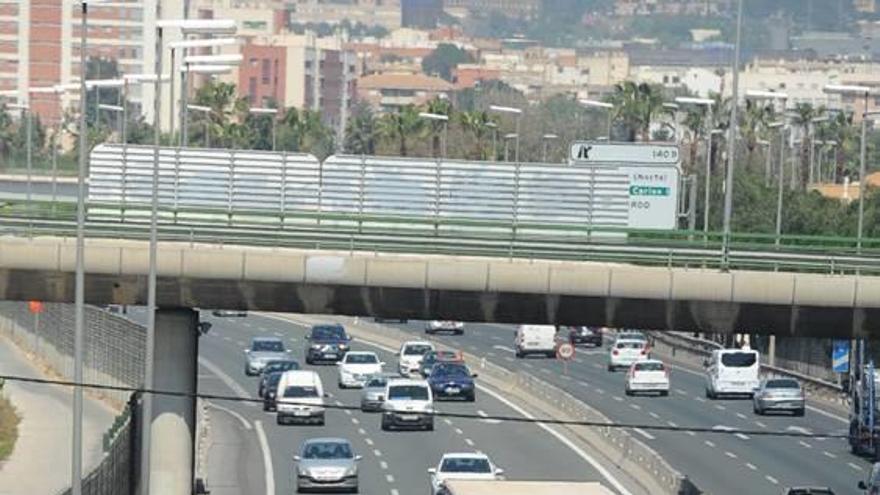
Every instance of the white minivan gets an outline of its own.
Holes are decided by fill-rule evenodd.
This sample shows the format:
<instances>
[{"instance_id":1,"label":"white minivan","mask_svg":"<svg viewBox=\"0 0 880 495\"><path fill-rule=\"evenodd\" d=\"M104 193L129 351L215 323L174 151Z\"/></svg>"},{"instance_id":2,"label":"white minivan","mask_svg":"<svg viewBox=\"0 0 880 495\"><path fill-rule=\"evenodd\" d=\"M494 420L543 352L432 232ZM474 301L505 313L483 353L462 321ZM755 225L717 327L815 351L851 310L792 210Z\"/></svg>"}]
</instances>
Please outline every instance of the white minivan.
<instances>
[{"instance_id":1,"label":"white minivan","mask_svg":"<svg viewBox=\"0 0 880 495\"><path fill-rule=\"evenodd\" d=\"M325 424L324 389L321 379L317 372L309 370L293 370L284 372L279 381L276 395L277 413L277 424L285 424L292 422L315 423L321 425Z\"/></svg>"},{"instance_id":2,"label":"white minivan","mask_svg":"<svg viewBox=\"0 0 880 495\"><path fill-rule=\"evenodd\" d=\"M706 397L712 399L724 396L741 396L751 398L759 384L759 355L757 351L746 348L742 349L719 349L713 350L711 355L704 363L706 370Z\"/></svg>"},{"instance_id":3,"label":"white minivan","mask_svg":"<svg viewBox=\"0 0 880 495\"><path fill-rule=\"evenodd\" d=\"M548 357L553 358L556 354L556 327L552 325L520 325L516 331L514 345L516 358L521 358L531 354L542 354Z\"/></svg>"},{"instance_id":4,"label":"white minivan","mask_svg":"<svg viewBox=\"0 0 880 495\"><path fill-rule=\"evenodd\" d=\"M427 380L405 379L390 379L386 386L381 423L381 429L386 431L395 428L408 428L423 429L427 431L433 431L434 427L433 406L433 394Z\"/></svg>"}]
</instances>

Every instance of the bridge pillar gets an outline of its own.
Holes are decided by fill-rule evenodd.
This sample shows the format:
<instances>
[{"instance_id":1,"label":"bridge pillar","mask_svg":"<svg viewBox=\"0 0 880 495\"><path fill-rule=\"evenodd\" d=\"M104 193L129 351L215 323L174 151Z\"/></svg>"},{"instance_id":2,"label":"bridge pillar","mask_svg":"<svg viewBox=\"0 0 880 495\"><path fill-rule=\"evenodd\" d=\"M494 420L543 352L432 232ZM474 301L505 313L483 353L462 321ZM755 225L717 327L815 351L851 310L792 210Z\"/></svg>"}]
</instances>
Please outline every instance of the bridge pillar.
<instances>
[{"instance_id":1,"label":"bridge pillar","mask_svg":"<svg viewBox=\"0 0 880 495\"><path fill-rule=\"evenodd\" d=\"M150 495L191 495L193 487L193 458L195 423L195 399L191 397L178 397L155 395L153 399L153 413L151 437L150 474ZM156 320L154 377L154 389L194 394L197 390L198 312L188 309L168 309L157 311Z\"/></svg>"}]
</instances>

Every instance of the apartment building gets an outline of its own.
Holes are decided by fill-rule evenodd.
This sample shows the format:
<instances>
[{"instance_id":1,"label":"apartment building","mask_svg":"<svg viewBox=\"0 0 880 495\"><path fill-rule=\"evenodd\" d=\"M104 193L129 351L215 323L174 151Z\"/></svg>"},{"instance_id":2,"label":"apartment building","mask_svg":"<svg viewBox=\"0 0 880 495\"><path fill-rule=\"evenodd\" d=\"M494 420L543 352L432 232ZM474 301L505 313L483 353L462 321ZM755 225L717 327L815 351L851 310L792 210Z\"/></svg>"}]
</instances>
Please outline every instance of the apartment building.
<instances>
[{"instance_id":1,"label":"apartment building","mask_svg":"<svg viewBox=\"0 0 880 495\"><path fill-rule=\"evenodd\" d=\"M614 0L614 11L616 15L625 17L632 16L663 15L717 16L730 11L732 0Z\"/></svg>"},{"instance_id":2,"label":"apartment building","mask_svg":"<svg viewBox=\"0 0 880 495\"><path fill-rule=\"evenodd\" d=\"M58 123L64 108L76 107L79 98L78 92L70 92L60 97L52 94L29 94L26 88L75 83L80 77L80 40L81 30L80 3L63 0L17 0L13 1L0 1L0 90L19 90L19 101L27 102L46 124ZM115 60L121 73L154 73L156 32L155 24L156 0L143 0L137 3L91 4L88 10L87 57L101 58ZM129 99L140 106L148 122L153 120L153 86L147 85L130 87ZM183 0L162 0L162 16L168 18L183 18ZM167 41L174 41L180 37L179 33L169 32L164 36ZM170 103L164 100L161 114L170 116ZM165 71L170 69L166 56ZM95 74L96 78L110 75Z\"/></svg>"},{"instance_id":3,"label":"apartment building","mask_svg":"<svg viewBox=\"0 0 880 495\"><path fill-rule=\"evenodd\" d=\"M444 10L456 17L464 18L470 15L485 14L493 11L500 12L508 16L523 19L532 19L538 16L541 11L541 0L444 0Z\"/></svg>"},{"instance_id":4,"label":"apartment building","mask_svg":"<svg viewBox=\"0 0 880 495\"><path fill-rule=\"evenodd\" d=\"M355 24L359 23L369 26L382 26L389 30L401 27L402 19L401 4L400 0L351 0L347 3L329 2L325 0L287 0L285 3L290 22L299 24L318 23L338 24L345 21Z\"/></svg>"},{"instance_id":5,"label":"apartment building","mask_svg":"<svg viewBox=\"0 0 880 495\"><path fill-rule=\"evenodd\" d=\"M442 79L417 73L387 73L383 74L374 74L361 77L357 84L358 96L360 100L366 102L381 112L393 112L401 107L409 105L421 105L437 97L449 97L454 89L453 85Z\"/></svg>"},{"instance_id":6,"label":"apartment building","mask_svg":"<svg viewBox=\"0 0 880 495\"><path fill-rule=\"evenodd\" d=\"M242 46L243 62L237 73L237 84L240 95L246 97L252 106L265 106L273 102L284 107L295 107L320 111L325 122L336 127L344 118L346 114L354 105L357 87L356 55L346 47L340 38L320 38L310 35L281 34L267 37L256 37Z\"/></svg>"}]
</instances>

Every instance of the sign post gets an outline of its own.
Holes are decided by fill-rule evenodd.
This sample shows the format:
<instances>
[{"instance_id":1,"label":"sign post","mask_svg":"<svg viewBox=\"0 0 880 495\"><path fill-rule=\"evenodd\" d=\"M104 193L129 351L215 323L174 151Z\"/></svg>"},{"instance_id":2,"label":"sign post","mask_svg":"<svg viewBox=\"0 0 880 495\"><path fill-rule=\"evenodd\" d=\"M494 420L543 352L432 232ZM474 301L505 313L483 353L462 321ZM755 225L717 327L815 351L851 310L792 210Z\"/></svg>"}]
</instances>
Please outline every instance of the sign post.
<instances>
[{"instance_id":1,"label":"sign post","mask_svg":"<svg viewBox=\"0 0 880 495\"><path fill-rule=\"evenodd\" d=\"M850 369L849 363L850 359L850 350L851 346L849 340L841 339L834 339L832 345L832 365L834 373L848 373Z\"/></svg>"},{"instance_id":2,"label":"sign post","mask_svg":"<svg viewBox=\"0 0 880 495\"><path fill-rule=\"evenodd\" d=\"M34 315L34 340L33 351L35 355L39 355L39 337L40 315L44 310L43 302L33 300L28 302L28 308L30 312Z\"/></svg>"},{"instance_id":3,"label":"sign post","mask_svg":"<svg viewBox=\"0 0 880 495\"><path fill-rule=\"evenodd\" d=\"M574 358L575 353L575 349L573 345L569 343L562 343L557 346L557 358L563 361L563 374L567 376L568 366L568 362Z\"/></svg>"}]
</instances>

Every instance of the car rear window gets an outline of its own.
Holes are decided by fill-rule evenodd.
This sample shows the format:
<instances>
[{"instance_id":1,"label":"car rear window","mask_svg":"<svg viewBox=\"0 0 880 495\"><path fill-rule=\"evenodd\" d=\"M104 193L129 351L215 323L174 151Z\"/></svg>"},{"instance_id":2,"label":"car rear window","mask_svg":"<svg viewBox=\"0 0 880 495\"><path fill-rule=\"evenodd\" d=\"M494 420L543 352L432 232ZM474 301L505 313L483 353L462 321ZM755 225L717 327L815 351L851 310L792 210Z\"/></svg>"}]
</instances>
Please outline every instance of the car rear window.
<instances>
[{"instance_id":1,"label":"car rear window","mask_svg":"<svg viewBox=\"0 0 880 495\"><path fill-rule=\"evenodd\" d=\"M311 338L317 340L343 340L347 338L343 327L335 326L318 326L311 329Z\"/></svg>"},{"instance_id":2,"label":"car rear window","mask_svg":"<svg viewBox=\"0 0 880 495\"><path fill-rule=\"evenodd\" d=\"M466 366L461 364L449 364L441 363L436 365L432 369L432 374L455 377L469 376L470 372Z\"/></svg>"},{"instance_id":3,"label":"car rear window","mask_svg":"<svg viewBox=\"0 0 880 495\"><path fill-rule=\"evenodd\" d=\"M775 379L773 380L768 380L766 386L767 388L786 389L798 389L801 387L797 381L789 379Z\"/></svg>"},{"instance_id":4,"label":"car rear window","mask_svg":"<svg viewBox=\"0 0 880 495\"><path fill-rule=\"evenodd\" d=\"M447 473L451 472L458 473L488 473L492 470L488 460L483 458L449 458L444 460L441 466L441 472Z\"/></svg>"},{"instance_id":5,"label":"car rear window","mask_svg":"<svg viewBox=\"0 0 880 495\"><path fill-rule=\"evenodd\" d=\"M617 349L640 349L644 348L645 344L641 342L619 342L615 345Z\"/></svg>"},{"instance_id":6,"label":"car rear window","mask_svg":"<svg viewBox=\"0 0 880 495\"><path fill-rule=\"evenodd\" d=\"M295 361L270 361L266 366L264 373L267 373L283 371L298 370L300 365Z\"/></svg>"},{"instance_id":7,"label":"car rear window","mask_svg":"<svg viewBox=\"0 0 880 495\"><path fill-rule=\"evenodd\" d=\"M284 352L284 347L282 342L278 341L255 340L252 344L252 350L256 352Z\"/></svg>"},{"instance_id":8,"label":"car rear window","mask_svg":"<svg viewBox=\"0 0 880 495\"><path fill-rule=\"evenodd\" d=\"M650 362L646 363L637 363L635 366L637 371L664 371L665 367L663 363L655 362Z\"/></svg>"},{"instance_id":9,"label":"car rear window","mask_svg":"<svg viewBox=\"0 0 880 495\"><path fill-rule=\"evenodd\" d=\"M316 387L310 386L289 386L285 388L283 396L285 398L311 398L318 397L318 392Z\"/></svg>"},{"instance_id":10,"label":"car rear window","mask_svg":"<svg viewBox=\"0 0 880 495\"><path fill-rule=\"evenodd\" d=\"M308 444L304 449L303 459L349 459L353 458L353 454L349 444L340 442L316 442Z\"/></svg>"},{"instance_id":11,"label":"car rear window","mask_svg":"<svg viewBox=\"0 0 880 495\"><path fill-rule=\"evenodd\" d=\"M421 344L414 345L407 345L404 349L403 355L423 355L432 350L430 346Z\"/></svg>"},{"instance_id":12,"label":"car rear window","mask_svg":"<svg viewBox=\"0 0 880 495\"><path fill-rule=\"evenodd\" d=\"M345 358L345 362L348 364L375 364L379 362L377 356L370 354L356 354L348 353Z\"/></svg>"},{"instance_id":13,"label":"car rear window","mask_svg":"<svg viewBox=\"0 0 880 495\"><path fill-rule=\"evenodd\" d=\"M428 388L424 386L414 385L397 385L389 387L388 400L428 400L429 396Z\"/></svg>"},{"instance_id":14,"label":"car rear window","mask_svg":"<svg viewBox=\"0 0 880 495\"><path fill-rule=\"evenodd\" d=\"M378 387L383 387L387 385L387 379L383 377L374 377L376 378L372 378L368 381L366 386L371 388Z\"/></svg>"},{"instance_id":15,"label":"car rear window","mask_svg":"<svg viewBox=\"0 0 880 495\"><path fill-rule=\"evenodd\" d=\"M721 361L724 366L729 367L751 367L757 362L757 355L752 352L736 352L734 353L725 353L721 355Z\"/></svg>"}]
</instances>

